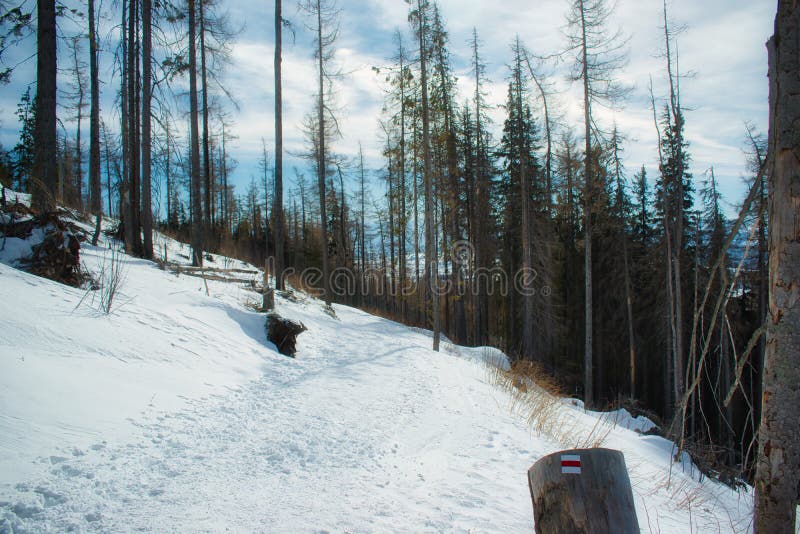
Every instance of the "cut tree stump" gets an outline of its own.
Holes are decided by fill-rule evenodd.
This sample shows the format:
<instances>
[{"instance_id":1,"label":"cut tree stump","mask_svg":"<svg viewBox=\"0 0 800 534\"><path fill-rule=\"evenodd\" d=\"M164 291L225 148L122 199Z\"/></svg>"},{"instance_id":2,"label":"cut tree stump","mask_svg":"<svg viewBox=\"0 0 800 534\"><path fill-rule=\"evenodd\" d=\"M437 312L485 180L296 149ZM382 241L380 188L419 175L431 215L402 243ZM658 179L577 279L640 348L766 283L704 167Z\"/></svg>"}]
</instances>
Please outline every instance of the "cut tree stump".
<instances>
[{"instance_id":1,"label":"cut tree stump","mask_svg":"<svg viewBox=\"0 0 800 534\"><path fill-rule=\"evenodd\" d=\"M534 509L535 531L539 534L603 534L611 532L623 534L636 534L640 533L630 482L623 455L620 451L600 448L566 450L543 457L528 470L528 480Z\"/></svg>"},{"instance_id":2,"label":"cut tree stump","mask_svg":"<svg viewBox=\"0 0 800 534\"><path fill-rule=\"evenodd\" d=\"M269 313L267 316L267 328L268 340L275 344L281 354L294 357L296 350L296 338L300 334L308 329L301 323L287 319L275 313Z\"/></svg>"}]
</instances>

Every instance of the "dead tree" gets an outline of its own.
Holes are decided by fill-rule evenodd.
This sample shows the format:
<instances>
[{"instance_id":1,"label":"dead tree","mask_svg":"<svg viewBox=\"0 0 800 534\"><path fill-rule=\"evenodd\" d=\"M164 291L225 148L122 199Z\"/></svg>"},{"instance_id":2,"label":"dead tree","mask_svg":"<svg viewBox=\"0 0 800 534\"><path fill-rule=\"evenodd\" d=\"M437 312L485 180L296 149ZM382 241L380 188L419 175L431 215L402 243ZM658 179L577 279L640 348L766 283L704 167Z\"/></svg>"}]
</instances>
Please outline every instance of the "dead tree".
<instances>
[{"instance_id":1,"label":"dead tree","mask_svg":"<svg viewBox=\"0 0 800 534\"><path fill-rule=\"evenodd\" d=\"M200 157L199 138L198 109L197 78L197 60L196 39L197 35L196 18L196 0L188 0L189 18L189 64L190 86L190 149L192 224L192 234L193 266L203 266L203 243L204 239L203 212L201 197Z\"/></svg>"},{"instance_id":2,"label":"dead tree","mask_svg":"<svg viewBox=\"0 0 800 534\"><path fill-rule=\"evenodd\" d=\"M769 315L763 383L763 407L755 487L755 534L795 532L796 510L800 472L800 358L800 214L800 149L798 143L800 136L800 80L797 75L800 70L800 5L794 0L779 0L775 23L775 33L768 43L770 90L769 175Z\"/></svg>"},{"instance_id":3,"label":"dead tree","mask_svg":"<svg viewBox=\"0 0 800 534\"><path fill-rule=\"evenodd\" d=\"M53 209L55 205L55 193L58 180L56 163L57 141L56 99L57 87L57 60L56 11L55 0L38 0L37 5L38 20L37 29L37 80L34 160L32 182L32 198L33 206L42 211Z\"/></svg>"}]
</instances>

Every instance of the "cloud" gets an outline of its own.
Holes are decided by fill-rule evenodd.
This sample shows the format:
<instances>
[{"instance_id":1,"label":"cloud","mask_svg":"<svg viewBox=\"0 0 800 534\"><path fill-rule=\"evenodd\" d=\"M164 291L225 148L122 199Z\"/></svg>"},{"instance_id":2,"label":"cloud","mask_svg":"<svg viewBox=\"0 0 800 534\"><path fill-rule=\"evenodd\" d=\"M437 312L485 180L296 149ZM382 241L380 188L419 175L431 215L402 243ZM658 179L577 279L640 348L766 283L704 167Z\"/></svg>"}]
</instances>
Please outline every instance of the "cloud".
<instances>
[{"instance_id":1,"label":"cloud","mask_svg":"<svg viewBox=\"0 0 800 534\"><path fill-rule=\"evenodd\" d=\"M681 81L682 102L686 107L686 128L695 176L714 164L724 195L737 200L743 193L740 177L746 170L742 148L745 121L752 121L761 132L767 129L766 41L772 31L773 5L749 0L673 0L668 3L674 29L685 23L688 29L677 37L681 72L693 74ZM335 82L336 101L342 134L333 149L352 157L362 142L369 166L376 169L384 164L380 156L383 143L379 122L384 94L382 79L371 70L373 66L386 65L394 54L393 32L398 28L405 34L407 47L414 53L414 38L407 21L409 5L398 0L339 0L341 25L336 60L344 76ZM500 2L439 0L448 31L454 71L459 74L459 103L472 96L470 37L474 26L478 31L490 83L486 88L497 138L502 127L511 41L517 34L535 54L546 55L563 50L567 0L504 0ZM256 171L263 137L271 149L274 129L273 30L274 14L271 3L231 0L224 3L233 26L244 28L233 48L232 61L223 78L240 105L230 116L235 122L229 150L240 161L232 181L244 185ZM630 61L619 77L634 88L623 110L597 112L602 125L609 128L614 120L626 137L625 162L630 174L644 163L653 178L657 173L657 144L648 95L649 79L653 77L657 98L665 95L661 1L619 0L616 13L610 22L629 36ZM303 117L313 109L316 90L316 75L311 36L293 2L284 2L284 17L291 21L293 29L284 31L283 89L285 146L292 154L303 151L306 143L301 128ZM29 62L15 76L11 85L0 88L0 140L7 148L16 142L15 106L19 96L35 74L35 62ZM565 80L569 65L561 62L551 78L559 94L552 99L562 122L580 132L582 106L579 91ZM104 115L113 112L113 86L104 87ZM11 54L21 58L35 50L31 39ZM285 169L306 164L289 154ZM102 60L108 69L108 56Z\"/></svg>"}]
</instances>

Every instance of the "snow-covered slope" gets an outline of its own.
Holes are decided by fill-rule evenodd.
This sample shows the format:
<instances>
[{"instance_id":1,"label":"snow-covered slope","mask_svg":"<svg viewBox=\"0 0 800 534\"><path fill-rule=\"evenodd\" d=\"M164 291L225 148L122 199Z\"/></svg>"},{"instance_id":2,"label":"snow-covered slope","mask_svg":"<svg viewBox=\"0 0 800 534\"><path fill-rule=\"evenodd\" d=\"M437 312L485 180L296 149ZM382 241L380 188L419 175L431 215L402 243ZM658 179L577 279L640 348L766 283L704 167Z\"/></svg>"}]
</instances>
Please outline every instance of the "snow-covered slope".
<instances>
[{"instance_id":1,"label":"snow-covered slope","mask_svg":"<svg viewBox=\"0 0 800 534\"><path fill-rule=\"evenodd\" d=\"M319 301L305 297L299 303L277 298L280 313L303 322L310 329L299 337L297 359L280 356L264 338L264 318L246 305L260 298L245 285L208 281L208 295L202 279L161 271L154 264L122 256L126 277L110 315L102 314L83 290L71 289L0 264L0 532L38 531L279 532L531 532L533 524L525 470L541 456L577 443L594 442L623 451L630 471L642 532L721 532L748 531L752 497L698 477L689 464L671 464L669 442L628 429L647 424L624 413L592 414L570 401L557 402L546 414L555 424L539 424L536 431L507 391L497 386L484 356L498 361L498 353L446 345L440 354L430 351L430 335L344 306L335 306L336 318L327 315ZM96 271L111 258L107 248L84 246L81 254L88 269ZM180 257L180 244L165 240L171 257Z\"/></svg>"}]
</instances>

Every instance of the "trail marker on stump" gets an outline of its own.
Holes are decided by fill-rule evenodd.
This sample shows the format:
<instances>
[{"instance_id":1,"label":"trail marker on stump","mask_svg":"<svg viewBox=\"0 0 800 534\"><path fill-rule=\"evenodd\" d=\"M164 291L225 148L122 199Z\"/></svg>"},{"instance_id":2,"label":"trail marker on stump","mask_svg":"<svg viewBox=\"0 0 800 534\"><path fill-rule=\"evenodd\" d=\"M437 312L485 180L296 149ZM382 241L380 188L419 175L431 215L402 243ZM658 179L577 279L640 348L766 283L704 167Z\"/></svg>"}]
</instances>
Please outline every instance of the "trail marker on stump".
<instances>
[{"instance_id":1,"label":"trail marker on stump","mask_svg":"<svg viewBox=\"0 0 800 534\"><path fill-rule=\"evenodd\" d=\"M561 451L544 457L535 463L528 471L528 478L534 511L535 529L538 534L603 534L611 532L623 534L636 534L640 532L629 478L622 453L616 450L596 448Z\"/></svg>"},{"instance_id":2,"label":"trail marker on stump","mask_svg":"<svg viewBox=\"0 0 800 534\"><path fill-rule=\"evenodd\" d=\"M561 454L561 472L564 474L581 474L581 464L580 455L565 455Z\"/></svg>"}]
</instances>

